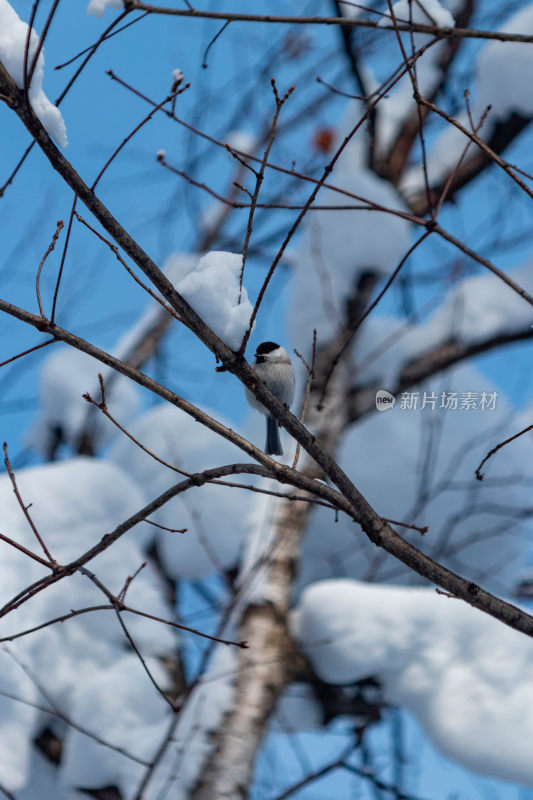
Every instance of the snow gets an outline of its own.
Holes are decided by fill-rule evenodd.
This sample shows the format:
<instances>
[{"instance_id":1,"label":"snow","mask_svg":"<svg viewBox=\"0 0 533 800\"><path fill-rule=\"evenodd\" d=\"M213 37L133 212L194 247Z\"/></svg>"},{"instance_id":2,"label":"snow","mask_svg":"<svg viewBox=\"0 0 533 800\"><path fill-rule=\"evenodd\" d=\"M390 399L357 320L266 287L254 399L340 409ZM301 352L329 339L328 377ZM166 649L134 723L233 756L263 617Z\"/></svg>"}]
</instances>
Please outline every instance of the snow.
<instances>
[{"instance_id":1,"label":"snow","mask_svg":"<svg viewBox=\"0 0 533 800\"><path fill-rule=\"evenodd\" d=\"M252 132L244 130L232 130L226 134L225 140L230 147L243 153L251 154L255 151L257 144L257 136L252 133Z\"/></svg>"},{"instance_id":2,"label":"snow","mask_svg":"<svg viewBox=\"0 0 533 800\"><path fill-rule=\"evenodd\" d=\"M533 785L533 763L531 759L531 742L533 738L533 718L529 711L533 702L533 641L463 602L445 597L428 588L394 587L339 579L318 583L306 590L291 618L291 629L321 680L336 684L350 683L370 676L377 677L384 686L385 701L412 711L419 719L427 733L442 752L471 770L529 786Z\"/></svg>"},{"instance_id":3,"label":"snow","mask_svg":"<svg viewBox=\"0 0 533 800\"><path fill-rule=\"evenodd\" d=\"M242 255L219 251L212 251L203 256L193 269L189 268L184 262L165 265L167 269L174 269L173 278L175 288L219 338L234 350L238 350L245 333L249 325L252 308L244 285L239 302L239 282L242 265Z\"/></svg>"},{"instance_id":4,"label":"snow","mask_svg":"<svg viewBox=\"0 0 533 800\"><path fill-rule=\"evenodd\" d=\"M344 305L355 290L357 282L363 272L372 271L383 277L391 273L405 254L410 244L410 223L396 215L374 210L319 211L310 211L306 216L304 239L291 281L291 303L290 328L294 345L299 349L309 350L313 328L317 328L318 341L321 346L337 332L339 321L344 316ZM334 186L354 193L360 197L390 209L405 210L400 199L391 185L360 166L357 146L349 149L340 160L329 181ZM316 201L321 205L359 205L358 201L328 189L322 189Z\"/></svg>"},{"instance_id":5,"label":"snow","mask_svg":"<svg viewBox=\"0 0 533 800\"><path fill-rule=\"evenodd\" d=\"M470 342L480 341L495 335L513 333L527 328L533 319L533 311L528 303L494 274L485 271L480 274L463 279L446 298L439 309L422 328L422 337L426 342L426 348L431 347L433 343L451 338L459 341ZM517 284L529 291L533 291L533 263L529 261L520 267L510 271L510 275Z\"/></svg>"},{"instance_id":6,"label":"snow","mask_svg":"<svg viewBox=\"0 0 533 800\"><path fill-rule=\"evenodd\" d=\"M418 410L402 408L400 397L392 410L367 415L349 429L343 440L339 455L340 465L380 515L430 528L425 535L403 528L396 528L402 536L450 568L498 593L513 591L529 552L531 524L520 514L532 504L530 495L532 440L526 436L513 443L516 449L504 448L487 465L485 482L475 481L474 471L492 445L518 430L510 408L500 392L494 410L439 408L442 393L456 392L460 402L462 392L475 392L479 406L482 392L489 394L497 390L488 379L471 367L461 366L415 388L419 395ZM298 578L299 587L339 574L368 581L415 582L420 580L414 573L371 543L361 530L341 514L337 523L333 512L316 507L304 543ZM435 411L428 404L422 411L424 392L437 398ZM382 340L375 326L373 348ZM377 384L377 388L394 388L386 384ZM428 453L432 467L427 466Z\"/></svg>"},{"instance_id":7,"label":"snow","mask_svg":"<svg viewBox=\"0 0 533 800\"><path fill-rule=\"evenodd\" d=\"M124 10L124 5L123 0L90 0L87 10L87 14L91 14L99 17L103 17L106 7L118 10Z\"/></svg>"},{"instance_id":8,"label":"snow","mask_svg":"<svg viewBox=\"0 0 533 800\"><path fill-rule=\"evenodd\" d=\"M533 113L533 99L530 87L529 75L533 69L533 55L527 43L504 42L492 41L486 44L481 51L477 65L476 74L478 82L478 96L476 106L480 113L490 104L492 107L489 119L493 122L505 119L514 112L529 118ZM500 28L503 32L519 32L525 35L533 35L533 5L529 4L512 15Z\"/></svg>"},{"instance_id":9,"label":"snow","mask_svg":"<svg viewBox=\"0 0 533 800\"><path fill-rule=\"evenodd\" d=\"M398 0L393 6L393 12L398 22L412 23L428 25L435 25L441 27L454 27L455 23L453 16L438 0L420 0L419 2L413 3L408 0ZM387 9L380 21L378 26L390 25L391 14Z\"/></svg>"},{"instance_id":10,"label":"snow","mask_svg":"<svg viewBox=\"0 0 533 800\"><path fill-rule=\"evenodd\" d=\"M13 8L7 0L0 0L0 60L19 88L22 89L24 85L24 57L28 25L21 20ZM39 55L29 90L29 99L33 110L47 131L58 143L62 147L66 147L68 142L64 120L58 108L49 101L42 88L44 72L44 56L42 51ZM28 57L28 65L31 65L32 59L38 45L39 38L32 28Z\"/></svg>"},{"instance_id":11,"label":"snow","mask_svg":"<svg viewBox=\"0 0 533 800\"><path fill-rule=\"evenodd\" d=\"M409 74L405 74L380 101L377 107L376 128L376 149L380 158L386 158L390 149L403 124L414 113L415 107L412 83ZM454 27L455 21L449 10L436 0L426 0L422 3L411 3L407 0L400 0L392 6L398 21L408 23L411 18L414 23L429 25L435 24L442 27ZM419 91L423 96L431 97L442 76L441 61L442 54L445 42L435 44L416 61L416 75ZM416 51L432 41L432 34L414 33L412 37L404 33L404 43L409 53L413 47ZM379 22L379 26L390 25L390 12L386 10ZM401 57L400 48L396 45L398 57Z\"/></svg>"},{"instance_id":12,"label":"snow","mask_svg":"<svg viewBox=\"0 0 533 800\"><path fill-rule=\"evenodd\" d=\"M468 345L501 335L511 334L528 329L533 318L531 307L512 289L491 273L485 271L463 279L449 291L439 307L421 324L411 324L391 316L371 316L360 330L354 346L354 364L357 368L357 382L361 384L379 383L384 388L391 390L398 384L400 374L408 363L446 342L462 343ZM510 277L529 292L533 291L533 263L529 261L509 272Z\"/></svg>"},{"instance_id":13,"label":"snow","mask_svg":"<svg viewBox=\"0 0 533 800\"><path fill-rule=\"evenodd\" d=\"M199 767L205 765L209 753L216 743L213 735L217 730L224 714L228 709L233 698L234 684L238 670L238 664L235 649L222 645L215 649L210 666L199 680L198 684L179 715L179 723L173 738L174 746L168 750L156 775L156 780L148 800L158 800L163 796L167 796L173 800L188 800L191 796L193 787L199 779ZM156 792L158 781L162 783L169 795Z\"/></svg>"},{"instance_id":14,"label":"snow","mask_svg":"<svg viewBox=\"0 0 533 800\"><path fill-rule=\"evenodd\" d=\"M6 649L3 645L0 651L0 772L3 784L16 790L23 784L31 755L32 743L27 731L33 729L38 715L37 710L28 705L14 702L9 698L1 695L5 693L21 697L28 702L35 703L39 701L37 690L29 681L21 676L21 670L10 657Z\"/></svg>"},{"instance_id":15,"label":"snow","mask_svg":"<svg viewBox=\"0 0 533 800\"><path fill-rule=\"evenodd\" d=\"M86 727L97 735L141 759L148 761L153 757L159 741L163 739L169 723L169 707L158 693L146 691L147 677L139 660L128 655L123 655L110 665L104 674L99 674L78 685L72 700L72 713L75 719L83 720ZM145 770L143 766L123 757L118 757L116 752L104 746L73 729L67 738L61 769L61 781L62 785L90 788L114 785L121 787L123 796L132 796ZM168 677L159 663L149 659L147 663L152 674L162 688L168 688ZM100 706L103 697L106 701Z\"/></svg>"},{"instance_id":16,"label":"snow","mask_svg":"<svg viewBox=\"0 0 533 800\"><path fill-rule=\"evenodd\" d=\"M120 376L89 355L66 346L59 347L43 361L39 388L41 411L28 437L30 443L46 454L54 428L61 428L64 438L74 449L78 446L80 436L90 414L95 422L95 441L99 446L117 435L117 428L81 396L88 391L96 402L100 402L99 373L103 375L106 388L106 402L111 413L124 425L138 412L139 399L137 390L133 382ZM125 354L131 341L130 334L117 346L118 357ZM149 318L142 320L144 325L151 322L152 311ZM134 332L139 333L136 326Z\"/></svg>"},{"instance_id":17,"label":"snow","mask_svg":"<svg viewBox=\"0 0 533 800\"><path fill-rule=\"evenodd\" d=\"M485 140L489 139L497 123L506 120L514 113L527 118L533 114L533 100L528 77L533 69L533 53L528 43L500 42L494 40L484 44L477 59L471 107L473 121L477 124L488 107L492 107L479 134ZM447 124L445 129L435 142L428 156L428 170L430 185L439 185L458 161L469 139L451 124ZM499 30L506 32L519 32L526 35L533 35L533 5L529 4L508 18ZM420 192L424 184L421 166L417 165L406 172L401 182L401 190L406 193ZM455 117L465 129L472 130L466 110Z\"/></svg>"},{"instance_id":18,"label":"snow","mask_svg":"<svg viewBox=\"0 0 533 800\"><path fill-rule=\"evenodd\" d=\"M36 675L54 706L76 721L116 743L125 713L132 726L126 725L121 734L130 749L150 756L154 748L154 729L164 724L167 715L134 653L125 650L125 637L112 610L83 614L9 643L6 648ZM17 471L17 483L25 503L32 503L30 513L49 550L60 563L66 563L83 553L144 505L144 495L117 465L88 458L76 459ZM53 585L0 620L0 636L8 636L73 610L108 602L87 577L76 574ZM2 782L13 790L25 782L33 739L45 725L56 724L44 713L17 702L7 703L0 694L0 752L8 765L2 772ZM145 560L144 547L153 531L145 522L137 526L87 565L114 594L119 592L127 576L133 574ZM72 752L60 768L60 779L73 786L86 779L88 764L93 764L93 779L100 769L123 780L132 763L116 752L94 745L83 735L83 756L76 756L80 734L68 727L64 732L66 753ZM178 641L175 629L127 612L123 617L134 640L163 684L169 682L158 660L174 652ZM0 565L0 602L1 606L30 583L50 573L47 569L2 541ZM174 618L161 591L160 578L150 563L133 580L126 597L128 605L167 619ZM2 533L41 555L41 550L18 505L8 475L0 476L0 506L2 510ZM0 692L10 691L30 701L48 705L32 680L5 651L0 650ZM115 709L114 728L109 722ZM116 708L124 702L119 716Z\"/></svg>"},{"instance_id":19,"label":"snow","mask_svg":"<svg viewBox=\"0 0 533 800\"><path fill-rule=\"evenodd\" d=\"M217 485L203 485L171 500L150 518L157 523L174 529L188 528L185 534L170 533L153 529L153 534L167 570L175 578L201 578L227 568L236 562L245 534L242 516L247 504L245 492ZM128 429L146 447L167 462L190 472L194 472L221 465L240 461L240 450L171 405L159 405L139 417ZM117 441L109 457L123 468L145 494L146 503L185 477L158 463L125 436ZM218 419L229 426L220 414L216 414Z\"/></svg>"}]
</instances>

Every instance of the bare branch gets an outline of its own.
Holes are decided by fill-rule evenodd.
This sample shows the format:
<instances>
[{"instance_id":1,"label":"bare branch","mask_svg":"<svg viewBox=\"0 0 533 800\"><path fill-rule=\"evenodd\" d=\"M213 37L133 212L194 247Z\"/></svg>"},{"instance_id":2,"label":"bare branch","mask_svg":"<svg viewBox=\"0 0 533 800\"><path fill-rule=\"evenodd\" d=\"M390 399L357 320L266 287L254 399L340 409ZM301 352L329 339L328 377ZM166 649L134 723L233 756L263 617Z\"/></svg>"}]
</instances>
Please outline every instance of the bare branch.
<instances>
[{"instance_id":1,"label":"bare branch","mask_svg":"<svg viewBox=\"0 0 533 800\"><path fill-rule=\"evenodd\" d=\"M58 567L57 563L50 553L43 540L28 511L29 507L25 505L18 489L14 473L12 469L8 455L7 442L3 442L4 463L12 485L14 493L21 509L32 531L35 536L49 562L43 562L48 566L54 569ZM31 557L35 558L34 553Z\"/></svg>"},{"instance_id":2,"label":"bare branch","mask_svg":"<svg viewBox=\"0 0 533 800\"><path fill-rule=\"evenodd\" d=\"M39 265L36 276L36 291L40 313L42 317L45 317L41 301L40 286L40 278L42 269L47 258L54 249L60 233L64 225L63 221L59 220L51 242L42 259Z\"/></svg>"},{"instance_id":3,"label":"bare branch","mask_svg":"<svg viewBox=\"0 0 533 800\"><path fill-rule=\"evenodd\" d=\"M193 9L178 9L154 6L137 0L128 0L128 9L133 10L140 10L155 14L186 17L203 18L245 22L258 22L274 24L288 24L317 25L370 28L379 31L390 32L395 30L393 25L381 24L376 21L355 17L296 16L267 15L210 11ZM401 21L397 28L401 31L414 32L433 34L442 39L451 38L468 38L533 43L533 36L524 34L472 29L442 27Z\"/></svg>"},{"instance_id":4,"label":"bare branch","mask_svg":"<svg viewBox=\"0 0 533 800\"><path fill-rule=\"evenodd\" d=\"M254 191L251 200L250 209L245 237L243 247L241 271L239 281L239 303L242 295L242 286L249 243L252 232L255 210L264 176L265 169L275 136L277 121L282 108L285 103L294 90L295 86L291 86L282 98L279 97L275 81L272 77L271 82L275 98L276 106L271 125L270 132L259 170L256 173L256 182Z\"/></svg>"},{"instance_id":5,"label":"bare branch","mask_svg":"<svg viewBox=\"0 0 533 800\"><path fill-rule=\"evenodd\" d=\"M482 481L485 475L480 471L484 465L492 456L506 445L530 431L533 430L533 423L512 436L501 442L491 449L483 459L475 471L475 473L477 480Z\"/></svg>"}]
</instances>

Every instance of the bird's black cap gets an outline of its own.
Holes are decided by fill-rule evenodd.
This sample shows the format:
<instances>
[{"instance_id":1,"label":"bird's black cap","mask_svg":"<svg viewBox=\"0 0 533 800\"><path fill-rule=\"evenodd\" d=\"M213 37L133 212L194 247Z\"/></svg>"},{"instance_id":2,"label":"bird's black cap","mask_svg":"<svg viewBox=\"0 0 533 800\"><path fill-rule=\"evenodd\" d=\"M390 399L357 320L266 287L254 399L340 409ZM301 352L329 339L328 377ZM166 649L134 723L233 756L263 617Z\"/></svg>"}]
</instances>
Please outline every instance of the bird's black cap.
<instances>
[{"instance_id":1,"label":"bird's black cap","mask_svg":"<svg viewBox=\"0 0 533 800\"><path fill-rule=\"evenodd\" d=\"M258 355L264 355L269 353L279 348L280 346L279 344L272 342L269 341L261 343L257 348L256 353Z\"/></svg>"}]
</instances>

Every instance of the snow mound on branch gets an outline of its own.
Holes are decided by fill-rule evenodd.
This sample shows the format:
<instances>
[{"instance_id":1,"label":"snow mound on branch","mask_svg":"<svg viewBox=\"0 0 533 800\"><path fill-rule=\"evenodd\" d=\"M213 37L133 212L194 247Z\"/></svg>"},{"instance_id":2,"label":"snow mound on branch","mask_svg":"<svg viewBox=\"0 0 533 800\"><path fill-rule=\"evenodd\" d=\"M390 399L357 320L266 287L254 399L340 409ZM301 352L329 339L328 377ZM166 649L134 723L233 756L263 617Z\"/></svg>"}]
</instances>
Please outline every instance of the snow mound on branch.
<instances>
[{"instance_id":1,"label":"snow mound on branch","mask_svg":"<svg viewBox=\"0 0 533 800\"><path fill-rule=\"evenodd\" d=\"M219 251L212 251L203 256L192 269L183 260L178 264L167 263L164 270L172 270L175 288L219 338L223 340L231 349L238 350L250 322L252 307L244 285L240 293L239 283L242 266L242 255Z\"/></svg>"},{"instance_id":2,"label":"snow mound on branch","mask_svg":"<svg viewBox=\"0 0 533 800\"><path fill-rule=\"evenodd\" d=\"M91 429L95 431L94 439L99 446L117 434L117 429L94 406L90 406L81 396L88 391L96 402L100 402L99 373L103 375L106 388L106 400L110 411L122 424L126 424L139 410L139 397L134 383L111 370L91 356L66 346L53 352L43 363L40 379L41 414L29 435L30 443L46 453L54 430L61 429L63 437L73 448L77 448L87 420L91 419Z\"/></svg>"},{"instance_id":3,"label":"snow mound on branch","mask_svg":"<svg viewBox=\"0 0 533 800\"><path fill-rule=\"evenodd\" d=\"M188 532L184 534L153 530L161 556L169 573L176 578L200 578L220 572L235 563L245 535L243 514L247 506L246 491L213 485L205 485L199 488L195 487L173 499L151 516L152 521L173 529L187 528ZM160 405L144 414L130 426L131 433L146 447L165 461L190 473L241 460L241 453L237 448L171 405ZM126 470L146 494L148 501L186 477L157 462L127 438L116 440L109 457Z\"/></svg>"},{"instance_id":4,"label":"snow mound on branch","mask_svg":"<svg viewBox=\"0 0 533 800\"><path fill-rule=\"evenodd\" d=\"M30 675L36 675L52 703L68 716L107 739L108 711L112 697L125 691L124 679L131 674L140 674L134 700L128 708L136 729L143 730L154 724L154 714L161 714L155 692L135 654L125 651L126 639L112 609L82 614L10 642L7 647L21 664L0 649L0 691L9 691L26 700L45 704ZM64 564L76 559L124 520L142 508L145 498L133 482L115 465L93 459L81 458L17 471L19 490L45 543L58 562ZM64 739L67 754L74 731L36 710L4 697L0 702L0 758L9 759L9 769L2 769L2 782L14 790L24 782L33 739L48 724ZM0 621L0 637L9 636L80 608L108 603L101 591L84 575L75 574L43 590ZM151 532L145 522L135 527L86 565L115 595L146 559L143 547ZM29 585L51 572L6 542L0 542L0 607ZM178 645L174 628L127 612L122 616L135 643L150 662L160 656L169 656ZM42 551L16 500L8 475L0 476L0 502L3 533L42 557ZM159 575L148 564L132 582L125 599L131 607L171 620L173 615L161 592ZM147 760L153 755L153 741L148 735L144 742L131 742L132 749ZM99 748L99 753L123 769L124 755ZM92 702L90 715L81 708L79 696L90 689ZM79 785L75 769L64 779L72 785ZM32 673L26 674L21 665L26 665Z\"/></svg>"},{"instance_id":5,"label":"snow mound on branch","mask_svg":"<svg viewBox=\"0 0 533 800\"><path fill-rule=\"evenodd\" d=\"M125 654L108 667L104 675L98 675L79 685L73 699L72 707L74 718L80 720L94 733L139 758L146 760L152 757L158 744L164 737L169 723L168 706L158 693L146 691L147 677L139 661ZM64 785L88 788L113 785L121 788L122 796L132 797L146 769L141 765L123 757L73 729L68 738L68 745L62 762L61 781ZM168 678L160 664L152 659L148 659L148 666L155 679L162 688L167 688ZM100 706L102 696L106 698L105 704Z\"/></svg>"},{"instance_id":6,"label":"snow mound on branch","mask_svg":"<svg viewBox=\"0 0 533 800\"><path fill-rule=\"evenodd\" d=\"M28 731L34 730L40 713L29 705L15 702L8 697L0 695L0 773L2 777L2 784L14 791L23 785L31 757L32 743ZM6 650L1 649L0 654L0 692L19 697L28 703L38 703L40 699L37 689L29 681L24 679L22 671L11 658Z\"/></svg>"},{"instance_id":7,"label":"snow mound on branch","mask_svg":"<svg viewBox=\"0 0 533 800\"><path fill-rule=\"evenodd\" d=\"M479 95L476 105L480 113L489 105L493 106L488 119L493 121L505 119L514 112L526 117L533 115L533 99L529 77L533 70L533 54L529 43L505 42L491 41L486 43L480 54L476 71ZM499 29L503 32L533 35L533 5L530 4L512 15ZM485 126L482 130L482 135L485 135Z\"/></svg>"},{"instance_id":8,"label":"snow mound on branch","mask_svg":"<svg viewBox=\"0 0 533 800\"><path fill-rule=\"evenodd\" d=\"M408 363L449 342L468 345L496 337L527 330L533 321L533 309L521 296L494 274L485 271L476 275L466 277L450 290L439 307L424 323L417 325L407 323L402 319L382 316L369 318L361 329L354 347L359 382L367 384L377 382L391 390L398 384L402 372ZM529 293L533 293L533 262L528 261L522 266L511 271L509 275L515 282Z\"/></svg>"},{"instance_id":9,"label":"snow mound on branch","mask_svg":"<svg viewBox=\"0 0 533 800\"><path fill-rule=\"evenodd\" d=\"M87 14L102 17L104 14L106 7L118 10L124 10L124 4L123 0L90 0L87 10Z\"/></svg>"},{"instance_id":10,"label":"snow mound on branch","mask_svg":"<svg viewBox=\"0 0 533 800\"><path fill-rule=\"evenodd\" d=\"M481 49L477 62L474 100L471 104L472 117L476 126L489 105L491 108L479 133L485 141L489 139L497 123L507 119L514 113L526 118L533 116L533 95L529 78L533 70L533 53L529 43L489 41ZM456 165L465 147L470 140L454 126L449 123L436 141L428 156L428 173L430 185L438 185ZM533 35L533 5L529 5L513 14L501 27L499 31ZM401 182L402 191L408 193L421 192L425 184L422 167L417 165L406 172ZM467 131L472 129L466 111L455 116L457 120ZM473 143L466 158L474 154L477 148Z\"/></svg>"},{"instance_id":11,"label":"snow mound on branch","mask_svg":"<svg viewBox=\"0 0 533 800\"><path fill-rule=\"evenodd\" d=\"M220 645L214 652L211 664L182 708L173 737L173 745L166 749L143 796L148 800L156 800L167 795L175 800L187 800L199 777L199 772L214 744L213 734L231 703L236 663L235 649ZM135 659L123 657L110 667L104 680L107 688L105 708L99 709L101 686L90 680L80 688L74 699L74 712L92 731L124 748L127 752L149 761L168 732L170 721L166 705L160 696L154 693L150 698L145 690L146 676ZM147 768L127 759L72 730L62 766L62 784L90 787L98 775L98 785L118 785L123 797L133 797ZM159 665L151 660L149 666L155 677L164 686L165 677Z\"/></svg>"},{"instance_id":12,"label":"snow mound on branch","mask_svg":"<svg viewBox=\"0 0 533 800\"><path fill-rule=\"evenodd\" d=\"M524 330L533 323L533 310L530 304L497 276L487 271L463 279L446 298L441 307L422 328L427 349L441 341L452 338L465 342L476 342L490 337ZM533 262L528 262L522 266L510 272L510 277L520 286L530 293L533 292Z\"/></svg>"},{"instance_id":13,"label":"snow mound on branch","mask_svg":"<svg viewBox=\"0 0 533 800\"><path fill-rule=\"evenodd\" d=\"M363 168L358 162L355 152L349 148L333 172L328 182L361 198L357 200L329 189L321 189L316 202L325 206L348 205L363 206L361 210L318 210L307 213L303 245L297 258L291 284L291 331L294 343L299 348L309 349L313 328L317 328L318 341L321 345L336 333L340 321L344 318L346 301L355 291L358 281L364 272L374 272L384 277L392 272L408 249L410 241L410 223L392 212L364 209L370 202L389 210L405 210L393 186Z\"/></svg>"},{"instance_id":14,"label":"snow mound on branch","mask_svg":"<svg viewBox=\"0 0 533 800\"><path fill-rule=\"evenodd\" d=\"M24 56L26 44L28 25L21 20L13 8L7 0L0 0L0 60L19 88L22 89L24 85ZM39 55L29 90L29 99L33 110L47 131L58 143L62 147L66 147L68 142L64 120L58 108L52 104L43 91L42 86L44 71L44 56L42 51ZM28 54L28 70L40 39L32 28Z\"/></svg>"},{"instance_id":15,"label":"snow mound on branch","mask_svg":"<svg viewBox=\"0 0 533 800\"><path fill-rule=\"evenodd\" d=\"M525 785L533 785L533 762L531 758L531 742L533 738L533 640L460 601L438 595L433 589L405 588L364 584L344 579L324 581L305 590L291 621L292 632L322 680L335 684L350 683L370 676L377 677L383 683L386 702L409 709L415 714L440 750L469 769Z\"/></svg>"},{"instance_id":16,"label":"snow mound on branch","mask_svg":"<svg viewBox=\"0 0 533 800\"><path fill-rule=\"evenodd\" d=\"M416 106L413 96L413 88L410 75L406 73L387 93L380 101L377 107L376 126L376 150L380 158L386 159L395 140L401 134L402 126L415 112ZM395 16L400 23L408 23L410 19L416 24L433 25L444 27L454 27L455 23L451 11L436 0L426 0L422 3L410 3L406 0L401 0L393 6ZM441 60L446 43L440 42L433 46L416 60L416 77L420 95L431 97L443 76ZM432 40L432 34L416 32L411 35L403 33L405 44L409 36L409 53L411 45L418 51ZM390 27L391 17L387 10L378 25Z\"/></svg>"}]
</instances>

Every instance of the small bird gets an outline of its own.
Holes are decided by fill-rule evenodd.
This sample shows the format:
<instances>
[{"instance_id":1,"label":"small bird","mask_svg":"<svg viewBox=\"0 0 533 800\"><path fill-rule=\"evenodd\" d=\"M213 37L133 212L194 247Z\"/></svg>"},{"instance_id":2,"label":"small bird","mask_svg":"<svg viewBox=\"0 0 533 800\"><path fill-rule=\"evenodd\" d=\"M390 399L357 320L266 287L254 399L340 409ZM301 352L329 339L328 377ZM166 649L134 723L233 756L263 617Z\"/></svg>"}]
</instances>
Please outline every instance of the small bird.
<instances>
[{"instance_id":1,"label":"small bird","mask_svg":"<svg viewBox=\"0 0 533 800\"><path fill-rule=\"evenodd\" d=\"M284 348L276 343L267 341L260 344L257 348L253 368L257 374L264 382L273 394L286 406L290 406L294 398L295 384L295 376L290 357ZM282 455L283 451L280 440L278 423L248 389L246 389L247 400L251 406L266 415L267 426L265 451L266 455Z\"/></svg>"}]
</instances>

